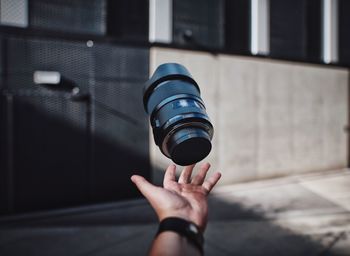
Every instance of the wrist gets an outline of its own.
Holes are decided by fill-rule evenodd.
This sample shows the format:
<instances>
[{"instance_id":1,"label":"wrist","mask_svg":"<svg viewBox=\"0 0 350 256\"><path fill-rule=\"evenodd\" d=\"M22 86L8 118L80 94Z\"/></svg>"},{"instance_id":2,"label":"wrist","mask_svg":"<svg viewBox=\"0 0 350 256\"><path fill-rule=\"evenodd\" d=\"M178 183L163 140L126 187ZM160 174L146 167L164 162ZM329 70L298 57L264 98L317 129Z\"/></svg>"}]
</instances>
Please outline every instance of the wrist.
<instances>
[{"instance_id":1,"label":"wrist","mask_svg":"<svg viewBox=\"0 0 350 256\"><path fill-rule=\"evenodd\" d=\"M173 217L180 218L193 223L199 228L201 232L204 232L206 225L206 218L203 217L193 216L193 214L182 211L181 212L171 211L172 212L163 213L158 215L159 219L159 222L163 221L164 219Z\"/></svg>"},{"instance_id":2,"label":"wrist","mask_svg":"<svg viewBox=\"0 0 350 256\"><path fill-rule=\"evenodd\" d=\"M172 216L174 217L168 217L164 219L160 222L157 234L157 236L162 233L165 232L173 232L187 239L188 242L198 249L201 254L203 253L203 247L204 239L203 234L199 227L194 223L185 219Z\"/></svg>"}]
</instances>

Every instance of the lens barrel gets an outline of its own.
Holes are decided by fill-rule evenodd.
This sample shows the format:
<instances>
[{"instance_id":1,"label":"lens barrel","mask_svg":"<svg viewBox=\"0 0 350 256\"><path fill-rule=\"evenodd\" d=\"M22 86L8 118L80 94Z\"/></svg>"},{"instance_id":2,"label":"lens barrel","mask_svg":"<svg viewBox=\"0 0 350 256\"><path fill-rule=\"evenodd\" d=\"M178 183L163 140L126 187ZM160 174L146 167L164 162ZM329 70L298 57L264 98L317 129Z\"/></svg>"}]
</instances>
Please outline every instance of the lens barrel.
<instances>
[{"instance_id":1,"label":"lens barrel","mask_svg":"<svg viewBox=\"0 0 350 256\"><path fill-rule=\"evenodd\" d=\"M213 127L207 114L203 101L200 96L200 90L198 85L184 66L176 63L167 63L159 66L151 77L144 85L143 98L144 107L146 111L150 116L150 121L153 131L154 139L156 144L164 155L171 159L177 164L184 166L196 163L205 158L210 152L212 146L211 142L213 135Z\"/></svg>"}]
</instances>

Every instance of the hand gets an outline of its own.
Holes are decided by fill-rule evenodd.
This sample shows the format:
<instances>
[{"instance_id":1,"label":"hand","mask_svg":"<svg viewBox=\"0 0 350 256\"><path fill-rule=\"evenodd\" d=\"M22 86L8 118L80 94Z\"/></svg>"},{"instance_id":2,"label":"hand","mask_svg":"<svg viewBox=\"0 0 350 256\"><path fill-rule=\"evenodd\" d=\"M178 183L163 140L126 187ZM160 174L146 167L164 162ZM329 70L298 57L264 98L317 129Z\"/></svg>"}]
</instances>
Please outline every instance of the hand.
<instances>
[{"instance_id":1,"label":"hand","mask_svg":"<svg viewBox=\"0 0 350 256\"><path fill-rule=\"evenodd\" d=\"M177 183L175 175L176 165L170 165L167 169L164 176L163 187L154 186L141 176L134 175L130 178L136 185L140 191L146 198L152 206L156 212L160 221L168 217L179 217L195 223L203 232L207 222L208 210L207 197L209 193L221 177L219 172L214 173L211 177L205 180L206 175L210 167L210 163L205 163L200 168L199 172L191 179L192 172L195 165L187 166L184 168Z\"/></svg>"}]
</instances>

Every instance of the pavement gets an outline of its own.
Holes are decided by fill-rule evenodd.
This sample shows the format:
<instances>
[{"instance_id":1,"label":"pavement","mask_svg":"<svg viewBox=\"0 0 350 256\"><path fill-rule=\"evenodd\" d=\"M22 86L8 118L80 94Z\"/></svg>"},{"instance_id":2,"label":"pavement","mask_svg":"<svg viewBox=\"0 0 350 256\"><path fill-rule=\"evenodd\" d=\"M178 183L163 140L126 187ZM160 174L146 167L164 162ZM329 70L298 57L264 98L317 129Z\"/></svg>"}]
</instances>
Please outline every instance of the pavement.
<instances>
[{"instance_id":1,"label":"pavement","mask_svg":"<svg viewBox=\"0 0 350 256\"><path fill-rule=\"evenodd\" d=\"M209 220L205 235L205 255L312 255L350 255L350 170L343 169L325 172L299 175L219 187L214 190L209 199ZM91 255L105 256L110 255L146 255L157 228L157 219L152 209L145 200L133 200L121 202L82 207L0 218L0 256L18 255L22 256Z\"/></svg>"}]
</instances>

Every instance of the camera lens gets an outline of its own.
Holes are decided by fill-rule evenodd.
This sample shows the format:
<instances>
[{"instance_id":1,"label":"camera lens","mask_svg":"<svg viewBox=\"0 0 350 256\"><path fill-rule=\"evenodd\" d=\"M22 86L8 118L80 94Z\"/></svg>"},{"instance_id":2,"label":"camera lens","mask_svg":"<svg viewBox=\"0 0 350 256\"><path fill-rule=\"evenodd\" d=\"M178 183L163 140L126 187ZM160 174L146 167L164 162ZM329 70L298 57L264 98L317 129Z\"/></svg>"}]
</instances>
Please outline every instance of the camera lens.
<instances>
[{"instance_id":1,"label":"camera lens","mask_svg":"<svg viewBox=\"0 0 350 256\"><path fill-rule=\"evenodd\" d=\"M154 139L163 154L174 161L175 163L183 166L193 164L205 158L209 153L211 149L211 141L213 134L213 127L206 112L204 103L200 96L200 90L198 85L184 66L174 63L167 63L159 66L156 70L151 78L145 83L143 101L146 112L150 115L150 121L153 131Z\"/></svg>"}]
</instances>

